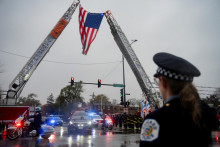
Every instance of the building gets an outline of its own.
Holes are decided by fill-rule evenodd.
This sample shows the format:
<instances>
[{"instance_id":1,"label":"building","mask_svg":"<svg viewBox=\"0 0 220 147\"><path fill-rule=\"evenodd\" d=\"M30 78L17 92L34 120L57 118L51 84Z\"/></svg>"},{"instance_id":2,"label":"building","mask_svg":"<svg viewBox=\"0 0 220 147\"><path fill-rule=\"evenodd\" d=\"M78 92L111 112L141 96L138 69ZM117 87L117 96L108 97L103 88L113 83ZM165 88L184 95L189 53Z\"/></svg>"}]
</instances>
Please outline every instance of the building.
<instances>
[{"instance_id":1,"label":"building","mask_svg":"<svg viewBox=\"0 0 220 147\"><path fill-rule=\"evenodd\" d=\"M129 106L126 108L125 109L123 105L114 105L110 103L112 102L103 102L102 104L99 102L92 102L94 103L90 104L90 110L101 114L117 114L115 113L121 114L125 113L125 112L129 114L133 114L137 113L140 109L139 106Z\"/></svg>"}]
</instances>

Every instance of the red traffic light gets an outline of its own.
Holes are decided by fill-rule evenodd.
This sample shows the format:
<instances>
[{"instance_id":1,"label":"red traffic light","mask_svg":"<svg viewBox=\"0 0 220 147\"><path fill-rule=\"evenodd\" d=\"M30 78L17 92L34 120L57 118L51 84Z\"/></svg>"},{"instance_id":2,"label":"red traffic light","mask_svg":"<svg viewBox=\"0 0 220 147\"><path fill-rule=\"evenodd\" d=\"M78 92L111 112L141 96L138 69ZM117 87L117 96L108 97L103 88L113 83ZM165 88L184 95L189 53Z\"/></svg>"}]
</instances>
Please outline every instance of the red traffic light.
<instances>
[{"instance_id":1,"label":"red traffic light","mask_svg":"<svg viewBox=\"0 0 220 147\"><path fill-rule=\"evenodd\" d=\"M74 77L71 77L71 86L75 85L74 84Z\"/></svg>"},{"instance_id":2,"label":"red traffic light","mask_svg":"<svg viewBox=\"0 0 220 147\"><path fill-rule=\"evenodd\" d=\"M98 79L98 88L101 87L101 79Z\"/></svg>"}]
</instances>

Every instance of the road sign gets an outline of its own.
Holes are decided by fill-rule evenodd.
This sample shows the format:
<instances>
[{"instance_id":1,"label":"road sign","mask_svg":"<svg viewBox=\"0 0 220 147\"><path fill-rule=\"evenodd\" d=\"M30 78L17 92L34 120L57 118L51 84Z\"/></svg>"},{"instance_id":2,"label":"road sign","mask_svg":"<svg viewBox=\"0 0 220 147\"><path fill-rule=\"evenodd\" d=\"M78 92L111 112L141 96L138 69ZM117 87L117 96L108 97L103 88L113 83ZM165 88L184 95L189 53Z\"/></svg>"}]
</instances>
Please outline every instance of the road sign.
<instances>
[{"instance_id":1,"label":"road sign","mask_svg":"<svg viewBox=\"0 0 220 147\"><path fill-rule=\"evenodd\" d=\"M128 108L124 108L124 113L128 113Z\"/></svg>"},{"instance_id":2,"label":"road sign","mask_svg":"<svg viewBox=\"0 0 220 147\"><path fill-rule=\"evenodd\" d=\"M122 84L113 84L113 87L124 87L124 85Z\"/></svg>"}]
</instances>

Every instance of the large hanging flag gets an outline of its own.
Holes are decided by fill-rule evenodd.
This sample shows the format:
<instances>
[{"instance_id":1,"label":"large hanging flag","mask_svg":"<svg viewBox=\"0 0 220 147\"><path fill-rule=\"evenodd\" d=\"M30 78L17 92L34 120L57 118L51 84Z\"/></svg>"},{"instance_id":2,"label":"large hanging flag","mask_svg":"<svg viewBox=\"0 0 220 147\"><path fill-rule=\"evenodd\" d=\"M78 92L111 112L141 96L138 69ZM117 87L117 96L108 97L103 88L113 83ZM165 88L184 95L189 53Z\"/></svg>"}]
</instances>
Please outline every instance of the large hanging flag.
<instances>
[{"instance_id":1,"label":"large hanging flag","mask_svg":"<svg viewBox=\"0 0 220 147\"><path fill-rule=\"evenodd\" d=\"M147 113L145 114L149 114L151 111L151 109L149 101L147 101L146 108Z\"/></svg>"},{"instance_id":2,"label":"large hanging flag","mask_svg":"<svg viewBox=\"0 0 220 147\"><path fill-rule=\"evenodd\" d=\"M82 46L83 52L81 52L85 55L86 55L88 51L91 44L95 38L97 34L99 28L103 17L104 15L104 13L93 13L87 12L80 4L79 9L79 30L81 37Z\"/></svg>"},{"instance_id":3,"label":"large hanging flag","mask_svg":"<svg viewBox=\"0 0 220 147\"><path fill-rule=\"evenodd\" d=\"M145 101L142 101L141 108L141 117L144 119L146 115L146 111L145 113L146 109L146 106L144 102Z\"/></svg>"},{"instance_id":4,"label":"large hanging flag","mask_svg":"<svg viewBox=\"0 0 220 147\"><path fill-rule=\"evenodd\" d=\"M151 112L151 108L149 103L147 100L146 102L142 101L141 110L141 117L144 119L146 116L147 115Z\"/></svg>"}]
</instances>

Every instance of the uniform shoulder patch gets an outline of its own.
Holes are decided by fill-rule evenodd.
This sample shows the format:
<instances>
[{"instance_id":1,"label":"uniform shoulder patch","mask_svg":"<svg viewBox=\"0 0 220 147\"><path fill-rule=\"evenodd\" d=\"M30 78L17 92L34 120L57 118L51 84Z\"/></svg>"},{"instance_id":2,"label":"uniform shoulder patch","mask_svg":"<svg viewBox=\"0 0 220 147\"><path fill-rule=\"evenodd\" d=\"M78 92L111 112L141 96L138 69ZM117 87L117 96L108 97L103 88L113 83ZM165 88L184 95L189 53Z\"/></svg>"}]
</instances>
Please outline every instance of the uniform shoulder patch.
<instances>
[{"instance_id":1,"label":"uniform shoulder patch","mask_svg":"<svg viewBox=\"0 0 220 147\"><path fill-rule=\"evenodd\" d=\"M158 123L155 119L146 119L143 124L142 126L140 138L141 138L141 141L153 141L158 138L159 134L159 127L160 127Z\"/></svg>"}]
</instances>

